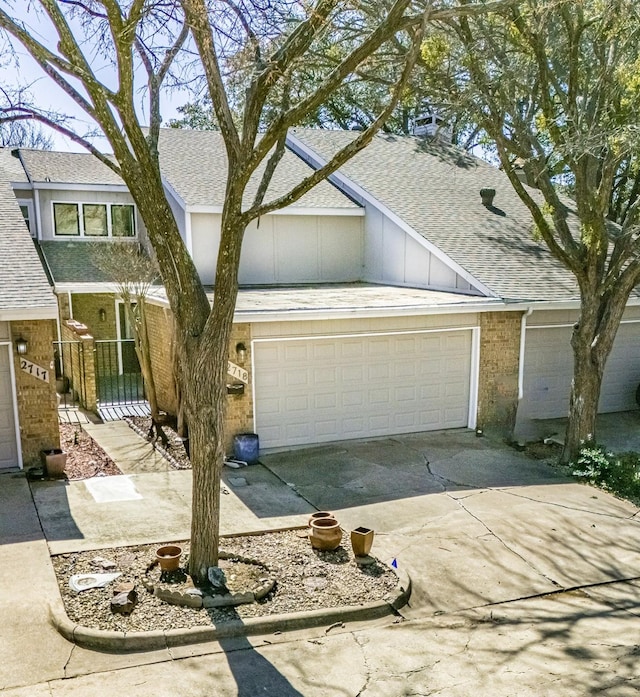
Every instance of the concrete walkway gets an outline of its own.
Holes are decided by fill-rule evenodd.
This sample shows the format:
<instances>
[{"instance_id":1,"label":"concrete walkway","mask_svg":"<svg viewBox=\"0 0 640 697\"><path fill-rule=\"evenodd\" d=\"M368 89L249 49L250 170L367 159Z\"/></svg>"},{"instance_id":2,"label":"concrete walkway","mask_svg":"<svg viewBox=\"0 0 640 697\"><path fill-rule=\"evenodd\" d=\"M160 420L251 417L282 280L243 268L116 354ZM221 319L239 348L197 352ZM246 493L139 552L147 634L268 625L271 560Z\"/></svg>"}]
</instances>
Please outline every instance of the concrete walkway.
<instances>
[{"instance_id":1,"label":"concrete walkway","mask_svg":"<svg viewBox=\"0 0 640 697\"><path fill-rule=\"evenodd\" d=\"M599 491L564 479L556 469L463 430L336 445L264 455L262 465L226 472L221 515L225 532L239 532L300 523L315 508L333 510L345 529L363 525L376 529L373 554L408 571L415 585L410 607L402 610L406 622L339 627L124 656L92 653L69 645L46 624L46 605L60 600L41 529L46 532L50 549L55 552L174 539L189 536L190 472L140 472L77 482L37 482L32 485L39 521L24 477L0 476L0 582L0 645L10 647L0 672L0 687L9 697L87 695L210 695L237 695L383 697L408 694L467 696L640 694L636 623L640 608L640 517L635 507ZM100 426L91 434L120 458L141 444L128 428L115 437L107 426Z\"/></svg>"}]
</instances>

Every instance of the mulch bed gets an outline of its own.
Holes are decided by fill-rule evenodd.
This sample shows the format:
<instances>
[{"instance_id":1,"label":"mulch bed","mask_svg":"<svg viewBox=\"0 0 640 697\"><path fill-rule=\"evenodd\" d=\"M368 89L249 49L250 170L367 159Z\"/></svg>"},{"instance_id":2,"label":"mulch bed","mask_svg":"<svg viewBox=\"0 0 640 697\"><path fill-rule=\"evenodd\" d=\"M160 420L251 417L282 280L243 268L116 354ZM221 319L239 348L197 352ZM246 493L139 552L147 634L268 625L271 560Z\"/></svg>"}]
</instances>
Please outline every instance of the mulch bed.
<instances>
[{"instance_id":1,"label":"mulch bed","mask_svg":"<svg viewBox=\"0 0 640 697\"><path fill-rule=\"evenodd\" d=\"M104 451L82 428L80 424L74 424L60 423L60 430L61 448L68 454L65 473L69 480L84 479L97 476L111 476L123 474Z\"/></svg>"}]
</instances>

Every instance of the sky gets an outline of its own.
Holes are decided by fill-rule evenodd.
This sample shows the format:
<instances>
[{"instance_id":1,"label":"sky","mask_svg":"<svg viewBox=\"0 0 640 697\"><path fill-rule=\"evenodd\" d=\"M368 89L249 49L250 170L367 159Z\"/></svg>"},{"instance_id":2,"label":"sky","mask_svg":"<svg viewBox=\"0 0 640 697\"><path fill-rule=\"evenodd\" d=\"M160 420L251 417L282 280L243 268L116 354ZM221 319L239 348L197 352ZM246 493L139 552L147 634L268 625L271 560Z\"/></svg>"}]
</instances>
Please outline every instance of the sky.
<instances>
[{"instance_id":1,"label":"sky","mask_svg":"<svg viewBox=\"0 0 640 697\"><path fill-rule=\"evenodd\" d=\"M0 85L16 87L28 86L37 106L42 109L63 113L74 118L73 130L84 133L94 128L94 124L84 111L60 88L45 74L24 48L17 41L11 41L15 53L12 62L0 64ZM0 5L14 18L24 22L29 27L30 33L54 52L57 42L57 36L44 14L35 12L30 2L19 0L15 3L0 0ZM185 90L176 90L170 93L165 90L161 100L161 114L165 124L172 118L179 116L177 108L189 101L193 101L194 95ZM54 150L83 152L83 147L54 130L44 127L54 140ZM94 70L100 79L107 81L115 74L114 68L100 58L95 64ZM145 94L139 94L137 98L138 113L143 124L148 124L148 112ZM105 138L98 138L91 141L104 152L111 151ZM140 71L139 87L145 84L145 77Z\"/></svg>"}]
</instances>

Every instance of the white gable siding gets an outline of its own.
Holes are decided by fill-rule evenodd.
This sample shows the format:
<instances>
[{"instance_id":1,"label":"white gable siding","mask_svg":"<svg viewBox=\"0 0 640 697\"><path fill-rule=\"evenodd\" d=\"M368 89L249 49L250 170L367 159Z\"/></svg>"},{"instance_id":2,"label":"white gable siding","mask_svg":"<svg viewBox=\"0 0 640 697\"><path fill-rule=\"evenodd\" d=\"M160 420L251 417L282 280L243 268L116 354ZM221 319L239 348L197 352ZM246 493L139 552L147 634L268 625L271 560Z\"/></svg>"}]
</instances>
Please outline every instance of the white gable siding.
<instances>
[{"instance_id":1,"label":"white gable siding","mask_svg":"<svg viewBox=\"0 0 640 697\"><path fill-rule=\"evenodd\" d=\"M185 244L188 244L185 227L185 214L184 210L175 197L166 187L165 189L165 194L170 207L173 213L180 234Z\"/></svg>"},{"instance_id":2,"label":"white gable siding","mask_svg":"<svg viewBox=\"0 0 640 697\"><path fill-rule=\"evenodd\" d=\"M239 282L244 285L289 284L323 282L348 282L362 280L362 218L353 216L272 215L252 222L245 234L239 272ZM191 229L194 261L204 284L212 284L214 280L220 234L220 214L191 214Z\"/></svg>"},{"instance_id":3,"label":"white gable siding","mask_svg":"<svg viewBox=\"0 0 640 697\"><path fill-rule=\"evenodd\" d=\"M191 213L192 254L195 265L203 284L214 284L215 274L220 237L220 216L211 214L195 214Z\"/></svg>"},{"instance_id":4,"label":"white gable siding","mask_svg":"<svg viewBox=\"0 0 640 697\"><path fill-rule=\"evenodd\" d=\"M411 236L397 224L373 206L363 201L366 210L365 221L365 279L369 282L444 290L474 291L469 283L452 269L425 248L421 242Z\"/></svg>"}]
</instances>

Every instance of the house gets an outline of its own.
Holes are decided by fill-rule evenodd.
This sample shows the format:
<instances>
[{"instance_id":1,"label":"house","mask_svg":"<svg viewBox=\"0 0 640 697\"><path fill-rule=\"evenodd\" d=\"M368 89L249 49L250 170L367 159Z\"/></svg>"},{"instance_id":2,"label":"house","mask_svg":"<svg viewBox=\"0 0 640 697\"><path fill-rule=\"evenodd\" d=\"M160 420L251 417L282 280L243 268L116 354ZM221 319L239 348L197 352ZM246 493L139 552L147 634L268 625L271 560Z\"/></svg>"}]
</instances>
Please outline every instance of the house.
<instances>
[{"instance_id":1,"label":"house","mask_svg":"<svg viewBox=\"0 0 640 697\"><path fill-rule=\"evenodd\" d=\"M26 179L23 171L6 151L0 151L0 473L38 462L40 450L59 447L58 418L53 370L53 345L57 312L56 300L30 236L29 231L14 192Z\"/></svg>"},{"instance_id":2,"label":"house","mask_svg":"<svg viewBox=\"0 0 640 697\"><path fill-rule=\"evenodd\" d=\"M241 371L229 379L228 440L237 432L258 432L262 447L272 448L448 428L496 429L508 435L536 437L538 419L566 415L573 364L568 337L578 312L578 291L574 278L534 239L530 215L500 170L447 144L418 137L379 134L370 145L331 177L286 209L265 216L247 229L241 260L239 294L229 356ZM126 326L111 282L92 267L86 244L89 240L131 239L146 244L146 232L126 187L110 169L89 155L19 150L24 181L13 189L40 247L58 297L62 333L72 331L67 322L70 317L86 325L93 341L118 341L126 337ZM213 284L227 161L220 133L162 129L159 147L163 182L181 233L205 285ZM605 374L600 411L632 409L640 377L640 359L635 348L640 328L640 302L631 298ZM296 129L289 134L286 153L274 176L266 201L284 192L358 134L351 132ZM161 408L175 410L171 349L171 312L160 288L148 301L152 354ZM121 346L116 361L119 373L127 374Z\"/></svg>"}]
</instances>

